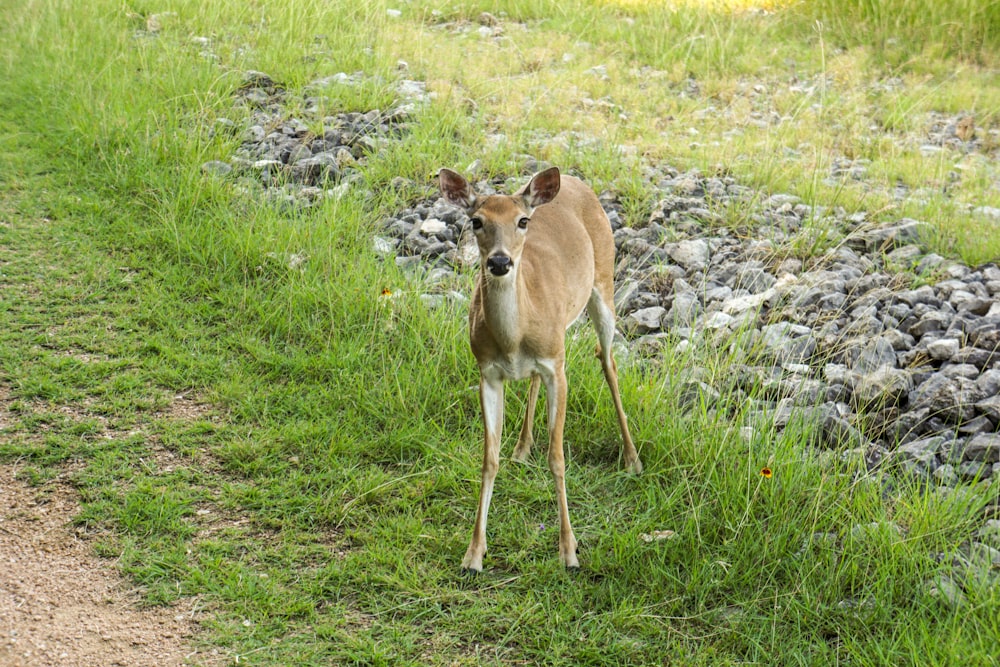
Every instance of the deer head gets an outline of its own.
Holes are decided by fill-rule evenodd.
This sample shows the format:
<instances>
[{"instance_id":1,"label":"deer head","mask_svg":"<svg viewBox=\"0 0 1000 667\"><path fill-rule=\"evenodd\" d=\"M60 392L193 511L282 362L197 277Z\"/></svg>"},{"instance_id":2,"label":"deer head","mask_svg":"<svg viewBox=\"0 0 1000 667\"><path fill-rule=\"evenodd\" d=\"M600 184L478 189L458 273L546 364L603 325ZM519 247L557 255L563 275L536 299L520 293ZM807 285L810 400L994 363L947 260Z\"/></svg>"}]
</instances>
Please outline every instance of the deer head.
<instances>
[{"instance_id":1,"label":"deer head","mask_svg":"<svg viewBox=\"0 0 1000 667\"><path fill-rule=\"evenodd\" d=\"M481 264L485 269L487 277L502 278L508 275L515 275L532 214L536 208L553 200L560 190L560 173L558 168L552 167L536 174L526 186L513 195L499 195L479 196L465 178L451 169L442 169L439 174L440 187L445 199L451 204L464 208L469 215L480 253Z\"/></svg>"}]
</instances>

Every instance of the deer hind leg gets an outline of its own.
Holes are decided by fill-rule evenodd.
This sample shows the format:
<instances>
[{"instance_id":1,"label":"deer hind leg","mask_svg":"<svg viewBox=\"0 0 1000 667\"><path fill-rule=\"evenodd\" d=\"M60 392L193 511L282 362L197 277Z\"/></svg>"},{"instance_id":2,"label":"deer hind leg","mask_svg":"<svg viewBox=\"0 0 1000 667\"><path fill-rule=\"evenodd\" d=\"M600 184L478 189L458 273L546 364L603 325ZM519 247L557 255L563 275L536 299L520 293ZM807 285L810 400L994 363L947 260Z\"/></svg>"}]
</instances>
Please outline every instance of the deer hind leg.
<instances>
[{"instance_id":1,"label":"deer hind leg","mask_svg":"<svg viewBox=\"0 0 1000 667\"><path fill-rule=\"evenodd\" d=\"M462 570L474 574L482 571L482 563L486 550L486 533L487 517L499 464L500 441L502 433L504 405L504 387L502 381L482 378L480 384L480 398L484 424L484 445L480 497L472 537L462 564Z\"/></svg>"},{"instance_id":2,"label":"deer hind leg","mask_svg":"<svg viewBox=\"0 0 1000 667\"><path fill-rule=\"evenodd\" d=\"M617 368L612 353L615 328L615 317L613 307L613 300L610 295L604 296L596 286L587 305L588 314L594 324L599 342L598 353L606 380L611 392L623 440L623 452L625 467L628 472L638 475L642 470L642 464L629 431L626 417L621 400L618 384Z\"/></svg>"},{"instance_id":3,"label":"deer hind leg","mask_svg":"<svg viewBox=\"0 0 1000 667\"><path fill-rule=\"evenodd\" d=\"M536 406L541 382L541 377L537 374L532 374L523 423L517 443L512 455L512 459L517 462L523 463L527 461L533 442L533 425Z\"/></svg>"}]
</instances>

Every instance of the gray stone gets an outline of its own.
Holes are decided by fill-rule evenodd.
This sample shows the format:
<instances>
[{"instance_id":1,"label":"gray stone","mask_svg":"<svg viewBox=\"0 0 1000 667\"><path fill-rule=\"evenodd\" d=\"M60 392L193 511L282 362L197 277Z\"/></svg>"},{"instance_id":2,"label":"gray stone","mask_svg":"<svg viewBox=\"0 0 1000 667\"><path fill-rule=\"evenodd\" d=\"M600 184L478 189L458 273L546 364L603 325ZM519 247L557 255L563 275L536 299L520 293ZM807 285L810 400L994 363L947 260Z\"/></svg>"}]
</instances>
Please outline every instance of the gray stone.
<instances>
[{"instance_id":1,"label":"gray stone","mask_svg":"<svg viewBox=\"0 0 1000 667\"><path fill-rule=\"evenodd\" d=\"M954 486L959 483L960 479L953 465L946 463L940 465L932 471L932 478L940 485L950 487Z\"/></svg>"},{"instance_id":2,"label":"gray stone","mask_svg":"<svg viewBox=\"0 0 1000 667\"><path fill-rule=\"evenodd\" d=\"M958 364L950 363L943 366L940 371L943 376L950 378L966 378L974 381L979 375L979 370L975 365L969 364Z\"/></svg>"},{"instance_id":3,"label":"gray stone","mask_svg":"<svg viewBox=\"0 0 1000 667\"><path fill-rule=\"evenodd\" d=\"M635 258L640 262L647 264L653 261L663 261L669 257L666 252L652 245L643 239L639 238L626 238L620 245L621 252Z\"/></svg>"},{"instance_id":4,"label":"gray stone","mask_svg":"<svg viewBox=\"0 0 1000 667\"><path fill-rule=\"evenodd\" d=\"M685 240L669 245L665 248L671 259L690 271L695 270L699 271L704 269L707 265L710 257L710 251L708 243L702 239L697 239L693 240Z\"/></svg>"},{"instance_id":5,"label":"gray stone","mask_svg":"<svg viewBox=\"0 0 1000 667\"><path fill-rule=\"evenodd\" d=\"M882 367L861 376L854 386L853 396L856 404L860 407L871 407L897 405L914 388L909 371L886 367Z\"/></svg>"},{"instance_id":6,"label":"gray stone","mask_svg":"<svg viewBox=\"0 0 1000 667\"><path fill-rule=\"evenodd\" d=\"M420 233L426 236L430 236L438 234L444 231L448 227L444 221L434 218L426 218L421 224L419 228Z\"/></svg>"},{"instance_id":7,"label":"gray stone","mask_svg":"<svg viewBox=\"0 0 1000 667\"><path fill-rule=\"evenodd\" d=\"M928 354L932 359L939 360L948 360L958 352L961 346L960 341L950 338L943 338L932 342L927 345L927 350Z\"/></svg>"},{"instance_id":8,"label":"gray stone","mask_svg":"<svg viewBox=\"0 0 1000 667\"><path fill-rule=\"evenodd\" d=\"M996 549L989 545L979 542L971 542L962 545L959 550L958 558L962 561L962 564L967 570L978 571L974 573L988 573L992 570L1000 568L1000 550Z\"/></svg>"},{"instance_id":9,"label":"gray stone","mask_svg":"<svg viewBox=\"0 0 1000 667\"><path fill-rule=\"evenodd\" d=\"M924 587L926 593L950 607L955 608L965 607L967 603L966 597L961 588L952 578L943 574L941 574L925 582Z\"/></svg>"},{"instance_id":10,"label":"gray stone","mask_svg":"<svg viewBox=\"0 0 1000 667\"><path fill-rule=\"evenodd\" d=\"M906 267L910 266L923 256L923 251L919 246L913 245L905 245L894 250L887 254L885 258L886 262L896 265Z\"/></svg>"},{"instance_id":11,"label":"gray stone","mask_svg":"<svg viewBox=\"0 0 1000 667\"><path fill-rule=\"evenodd\" d=\"M880 320L873 316L869 315L865 315L848 323L847 327L845 327L845 332L855 336L860 336L869 337L881 334L885 326ZM896 322L890 325L895 326Z\"/></svg>"},{"instance_id":12,"label":"gray stone","mask_svg":"<svg viewBox=\"0 0 1000 667\"><path fill-rule=\"evenodd\" d=\"M982 316L987 314L994 302L988 298L967 293L968 292L954 292L948 302L958 311L967 311L974 314Z\"/></svg>"},{"instance_id":13,"label":"gray stone","mask_svg":"<svg viewBox=\"0 0 1000 667\"><path fill-rule=\"evenodd\" d=\"M992 468L989 464L977 461L965 461L960 463L955 467L961 481L969 483L978 482L987 479L991 476Z\"/></svg>"},{"instance_id":14,"label":"gray stone","mask_svg":"<svg viewBox=\"0 0 1000 667\"><path fill-rule=\"evenodd\" d=\"M853 369L858 372L866 373L885 368L894 368L896 364L896 357L895 350L891 342L886 338L879 336L860 345L850 347L846 353Z\"/></svg>"},{"instance_id":15,"label":"gray stone","mask_svg":"<svg viewBox=\"0 0 1000 667\"><path fill-rule=\"evenodd\" d=\"M704 409L711 409L720 397L720 392L704 382L698 381L687 381L681 386L678 396L678 404L683 407L692 408L700 406Z\"/></svg>"},{"instance_id":16,"label":"gray stone","mask_svg":"<svg viewBox=\"0 0 1000 667\"><path fill-rule=\"evenodd\" d=\"M971 461L977 461L991 463L995 463L1000 461L1000 434L990 433L983 433L974 436L970 439L963 450L964 458Z\"/></svg>"},{"instance_id":17,"label":"gray stone","mask_svg":"<svg viewBox=\"0 0 1000 667\"><path fill-rule=\"evenodd\" d=\"M928 253L916 265L915 270L917 274L925 274L932 271L942 264L945 260L945 258L935 253Z\"/></svg>"},{"instance_id":18,"label":"gray stone","mask_svg":"<svg viewBox=\"0 0 1000 667\"><path fill-rule=\"evenodd\" d=\"M951 357L951 361L955 363L966 364L970 364L980 369L987 367L991 363L1000 359L1000 351L989 351L974 347L964 347Z\"/></svg>"},{"instance_id":19,"label":"gray stone","mask_svg":"<svg viewBox=\"0 0 1000 667\"><path fill-rule=\"evenodd\" d=\"M845 364L839 364L829 363L824 366L823 373L824 378L830 383L853 384L856 374L852 373Z\"/></svg>"},{"instance_id":20,"label":"gray stone","mask_svg":"<svg viewBox=\"0 0 1000 667\"><path fill-rule=\"evenodd\" d=\"M851 538L858 540L862 540L880 536L887 535L893 538L902 538L904 534L903 530L897 523L889 522L874 521L866 524L856 524L852 526L849 532Z\"/></svg>"},{"instance_id":21,"label":"gray stone","mask_svg":"<svg viewBox=\"0 0 1000 667\"><path fill-rule=\"evenodd\" d=\"M816 404L825 393L826 386L821 381L809 378L794 378L782 383L784 392L791 396L794 404L801 406L811 406Z\"/></svg>"},{"instance_id":22,"label":"gray stone","mask_svg":"<svg viewBox=\"0 0 1000 667\"><path fill-rule=\"evenodd\" d=\"M262 173L278 173L284 166L280 160L270 159L263 159L253 162L252 168Z\"/></svg>"},{"instance_id":23,"label":"gray stone","mask_svg":"<svg viewBox=\"0 0 1000 667\"><path fill-rule=\"evenodd\" d=\"M845 447L855 447L865 450L871 449L871 444L858 429L851 425L845 418L828 414L822 424L822 431L823 441L827 446L838 449Z\"/></svg>"},{"instance_id":24,"label":"gray stone","mask_svg":"<svg viewBox=\"0 0 1000 667\"><path fill-rule=\"evenodd\" d=\"M901 446L897 449L898 455L905 459L914 461L923 464L928 470L933 471L937 466L937 456L940 449L945 440L943 437L937 436L907 443Z\"/></svg>"},{"instance_id":25,"label":"gray stone","mask_svg":"<svg viewBox=\"0 0 1000 667\"><path fill-rule=\"evenodd\" d=\"M985 206L980 206L973 209L974 214L993 219L994 220L1000 220L1000 208Z\"/></svg>"},{"instance_id":26,"label":"gray stone","mask_svg":"<svg viewBox=\"0 0 1000 667\"><path fill-rule=\"evenodd\" d=\"M751 294L744 296L727 299L722 305L723 312L730 314L738 314L753 310L759 310L766 300L768 295L764 294Z\"/></svg>"},{"instance_id":27,"label":"gray stone","mask_svg":"<svg viewBox=\"0 0 1000 667\"><path fill-rule=\"evenodd\" d=\"M621 320L621 326L624 331L640 334L646 334L658 331L662 328L661 320L667 312L665 308L658 306L654 306L638 310L631 313Z\"/></svg>"},{"instance_id":28,"label":"gray stone","mask_svg":"<svg viewBox=\"0 0 1000 667\"><path fill-rule=\"evenodd\" d=\"M397 266L405 271L411 271L422 265L422 259L418 256L397 256L394 261Z\"/></svg>"},{"instance_id":29,"label":"gray stone","mask_svg":"<svg viewBox=\"0 0 1000 667\"><path fill-rule=\"evenodd\" d=\"M824 295L819 301L819 309L827 311L837 311L841 309L846 302L847 298L845 294L834 292L836 293Z\"/></svg>"},{"instance_id":30,"label":"gray stone","mask_svg":"<svg viewBox=\"0 0 1000 667\"><path fill-rule=\"evenodd\" d=\"M697 295L693 292L683 292L674 296L670 313L670 318L675 324L684 325L691 325L694 321L700 309L700 303Z\"/></svg>"},{"instance_id":31,"label":"gray stone","mask_svg":"<svg viewBox=\"0 0 1000 667\"><path fill-rule=\"evenodd\" d=\"M780 363L806 363L812 356L816 349L817 344L811 330L807 327L786 322L766 326L761 329L761 341L766 352Z\"/></svg>"},{"instance_id":32,"label":"gray stone","mask_svg":"<svg viewBox=\"0 0 1000 667\"><path fill-rule=\"evenodd\" d=\"M994 395L981 401L977 402L975 407L978 411L992 420L995 424L1000 424L1000 395Z\"/></svg>"},{"instance_id":33,"label":"gray stone","mask_svg":"<svg viewBox=\"0 0 1000 667\"><path fill-rule=\"evenodd\" d=\"M339 174L336 159L329 153L325 152L296 160L292 167L292 173L301 180L310 183L319 183L325 180L335 180Z\"/></svg>"},{"instance_id":34,"label":"gray stone","mask_svg":"<svg viewBox=\"0 0 1000 667\"><path fill-rule=\"evenodd\" d=\"M398 241L395 239L378 236L373 236L373 248L378 255L385 257L392 255L396 252Z\"/></svg>"},{"instance_id":35,"label":"gray stone","mask_svg":"<svg viewBox=\"0 0 1000 667\"><path fill-rule=\"evenodd\" d=\"M264 141L266 135L266 131L261 125L253 125L244 132L243 141L249 144L258 144Z\"/></svg>"},{"instance_id":36,"label":"gray stone","mask_svg":"<svg viewBox=\"0 0 1000 667\"><path fill-rule=\"evenodd\" d=\"M1000 346L1000 318L981 318L983 319L968 331L968 338L971 345L990 351L997 350Z\"/></svg>"},{"instance_id":37,"label":"gray stone","mask_svg":"<svg viewBox=\"0 0 1000 667\"><path fill-rule=\"evenodd\" d=\"M931 413L930 408L924 407L913 408L912 406L908 410L899 415L894 426L894 431L895 435L901 442L905 442L919 439L921 435L927 432Z\"/></svg>"},{"instance_id":38,"label":"gray stone","mask_svg":"<svg viewBox=\"0 0 1000 667\"><path fill-rule=\"evenodd\" d=\"M294 146L290 151L287 158L287 162L289 165L293 165L302 160L313 157L313 151L306 145L301 143Z\"/></svg>"},{"instance_id":39,"label":"gray stone","mask_svg":"<svg viewBox=\"0 0 1000 667\"><path fill-rule=\"evenodd\" d=\"M974 405L976 396L975 384L966 378L961 377L949 378L940 373L935 373L909 393L909 401L911 408L928 407L932 414L941 418L950 423L959 423L971 420L975 415Z\"/></svg>"},{"instance_id":40,"label":"gray stone","mask_svg":"<svg viewBox=\"0 0 1000 667\"><path fill-rule=\"evenodd\" d=\"M980 541L995 548L1000 548L1000 519L988 519L980 529L975 533Z\"/></svg>"},{"instance_id":41,"label":"gray stone","mask_svg":"<svg viewBox=\"0 0 1000 667\"><path fill-rule=\"evenodd\" d=\"M935 310L928 312L917 322L909 327L908 333L918 339L925 335L926 333L934 331L943 331L947 329L952 319L950 315Z\"/></svg>"},{"instance_id":42,"label":"gray stone","mask_svg":"<svg viewBox=\"0 0 1000 667\"><path fill-rule=\"evenodd\" d=\"M439 294L432 294L426 293L419 296L420 299L427 308L433 310L441 307L447 302L445 295Z\"/></svg>"},{"instance_id":43,"label":"gray stone","mask_svg":"<svg viewBox=\"0 0 1000 667\"><path fill-rule=\"evenodd\" d=\"M227 162L216 160L203 163L201 168L204 173L217 176L225 176L229 174L233 171L233 167Z\"/></svg>"},{"instance_id":44,"label":"gray stone","mask_svg":"<svg viewBox=\"0 0 1000 667\"><path fill-rule=\"evenodd\" d=\"M422 250L421 254L427 257L432 258L440 257L447 254L448 252L452 250L452 246L445 242L431 242Z\"/></svg>"},{"instance_id":45,"label":"gray stone","mask_svg":"<svg viewBox=\"0 0 1000 667\"><path fill-rule=\"evenodd\" d=\"M933 288L928 285L924 285L914 290L897 292L896 297L911 307L918 304L940 304L940 303Z\"/></svg>"},{"instance_id":46,"label":"gray stone","mask_svg":"<svg viewBox=\"0 0 1000 667\"><path fill-rule=\"evenodd\" d=\"M706 316L700 324L705 329L717 330L722 329L732 329L736 328L738 320L734 317L724 312L714 312Z\"/></svg>"},{"instance_id":47,"label":"gray stone","mask_svg":"<svg viewBox=\"0 0 1000 667\"><path fill-rule=\"evenodd\" d=\"M926 223L910 219L904 217L899 223L864 232L848 240L851 247L864 248L868 250L883 250L892 247L898 247L919 242L922 236L928 232L930 226Z\"/></svg>"},{"instance_id":48,"label":"gray stone","mask_svg":"<svg viewBox=\"0 0 1000 667\"><path fill-rule=\"evenodd\" d=\"M887 328L882 334L882 338L889 342L893 349L898 352L908 350L913 347L915 341L913 337L898 330L893 328Z\"/></svg>"},{"instance_id":49,"label":"gray stone","mask_svg":"<svg viewBox=\"0 0 1000 667\"><path fill-rule=\"evenodd\" d=\"M983 372L975 382L977 389L982 396L991 396L1000 393L1000 369L995 368Z\"/></svg>"},{"instance_id":50,"label":"gray stone","mask_svg":"<svg viewBox=\"0 0 1000 667\"><path fill-rule=\"evenodd\" d=\"M621 282L616 286L614 297L615 306L620 310L640 291L640 283L632 278Z\"/></svg>"},{"instance_id":51,"label":"gray stone","mask_svg":"<svg viewBox=\"0 0 1000 667\"><path fill-rule=\"evenodd\" d=\"M712 301L726 301L730 299L732 295L732 289L725 285L713 287L711 286L707 286L703 294L703 298L706 304Z\"/></svg>"},{"instance_id":52,"label":"gray stone","mask_svg":"<svg viewBox=\"0 0 1000 667\"><path fill-rule=\"evenodd\" d=\"M970 436L976 435L982 433L988 433L993 431L996 424L983 414L981 414L972 420L963 424L959 427L958 432L963 435Z\"/></svg>"},{"instance_id":53,"label":"gray stone","mask_svg":"<svg viewBox=\"0 0 1000 667\"><path fill-rule=\"evenodd\" d=\"M740 269L734 277L727 283L734 289L744 289L753 294L761 294L774 285L778 281L775 277L760 268L752 267L745 267Z\"/></svg>"}]
</instances>

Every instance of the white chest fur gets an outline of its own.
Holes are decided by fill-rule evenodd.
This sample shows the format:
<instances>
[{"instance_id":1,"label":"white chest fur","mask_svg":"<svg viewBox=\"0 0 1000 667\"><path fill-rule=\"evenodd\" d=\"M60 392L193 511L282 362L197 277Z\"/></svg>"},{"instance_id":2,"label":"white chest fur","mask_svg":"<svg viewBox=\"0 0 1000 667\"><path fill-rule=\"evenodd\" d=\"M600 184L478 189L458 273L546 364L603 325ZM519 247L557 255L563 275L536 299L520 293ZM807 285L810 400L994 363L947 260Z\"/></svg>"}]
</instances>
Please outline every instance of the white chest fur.
<instances>
[{"instance_id":1,"label":"white chest fur","mask_svg":"<svg viewBox=\"0 0 1000 667\"><path fill-rule=\"evenodd\" d=\"M544 379L552 377L555 371L555 361L548 359L539 359L517 353L510 355L500 355L495 359L480 366L481 374L489 381L500 382L504 381L525 379L536 372Z\"/></svg>"}]
</instances>

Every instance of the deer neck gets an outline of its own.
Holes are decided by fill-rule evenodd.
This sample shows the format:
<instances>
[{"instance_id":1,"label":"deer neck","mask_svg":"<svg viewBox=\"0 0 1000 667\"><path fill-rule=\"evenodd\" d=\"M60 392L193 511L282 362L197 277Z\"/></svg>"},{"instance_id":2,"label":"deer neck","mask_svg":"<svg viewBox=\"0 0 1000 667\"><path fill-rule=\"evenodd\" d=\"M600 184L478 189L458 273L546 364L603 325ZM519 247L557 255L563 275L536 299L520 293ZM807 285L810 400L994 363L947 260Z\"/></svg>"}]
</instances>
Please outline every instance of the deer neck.
<instances>
[{"instance_id":1,"label":"deer neck","mask_svg":"<svg viewBox=\"0 0 1000 667\"><path fill-rule=\"evenodd\" d=\"M523 319L528 309L524 284L524 278L520 270L523 267L517 266L512 270L516 273L507 280L499 281L490 279L485 273L481 277L481 288L483 300L483 313L486 325L499 347L506 352L512 352L517 348L523 337L524 331Z\"/></svg>"}]
</instances>

